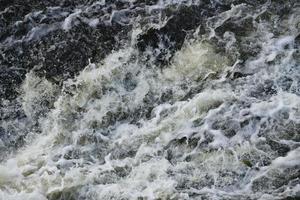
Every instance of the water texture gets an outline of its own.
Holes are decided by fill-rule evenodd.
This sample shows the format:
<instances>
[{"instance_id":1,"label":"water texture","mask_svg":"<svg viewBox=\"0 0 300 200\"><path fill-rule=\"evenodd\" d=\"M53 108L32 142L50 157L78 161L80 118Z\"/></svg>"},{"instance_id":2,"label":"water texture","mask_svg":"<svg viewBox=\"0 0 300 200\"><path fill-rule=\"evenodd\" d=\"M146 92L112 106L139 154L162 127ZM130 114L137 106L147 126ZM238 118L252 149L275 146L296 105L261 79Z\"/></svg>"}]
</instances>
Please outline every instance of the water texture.
<instances>
[{"instance_id":1,"label":"water texture","mask_svg":"<svg viewBox=\"0 0 300 200\"><path fill-rule=\"evenodd\" d=\"M182 200L186 199L213 200L295 200L300 198L300 3L296 0L139 0L92 0L56 1L14 0L10 1L2 0L0 7L0 200L156 200Z\"/></svg>"}]
</instances>

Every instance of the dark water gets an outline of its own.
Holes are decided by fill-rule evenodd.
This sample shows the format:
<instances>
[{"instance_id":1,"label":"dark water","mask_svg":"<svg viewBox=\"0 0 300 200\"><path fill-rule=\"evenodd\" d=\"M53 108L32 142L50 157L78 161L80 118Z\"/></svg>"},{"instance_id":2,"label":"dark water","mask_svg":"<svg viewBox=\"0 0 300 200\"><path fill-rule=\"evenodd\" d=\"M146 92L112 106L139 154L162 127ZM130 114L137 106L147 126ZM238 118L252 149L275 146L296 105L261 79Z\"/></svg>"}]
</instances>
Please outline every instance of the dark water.
<instances>
[{"instance_id":1,"label":"dark water","mask_svg":"<svg viewBox=\"0 0 300 200\"><path fill-rule=\"evenodd\" d=\"M180 0L140 1L136 0L104 1L69 1L1 0L0 5L0 194L0 200L76 200L93 199L97 200L116 199L193 199L232 200L247 199L274 200L300 199L300 51L300 3L296 0L251 1L245 0Z\"/></svg>"}]
</instances>

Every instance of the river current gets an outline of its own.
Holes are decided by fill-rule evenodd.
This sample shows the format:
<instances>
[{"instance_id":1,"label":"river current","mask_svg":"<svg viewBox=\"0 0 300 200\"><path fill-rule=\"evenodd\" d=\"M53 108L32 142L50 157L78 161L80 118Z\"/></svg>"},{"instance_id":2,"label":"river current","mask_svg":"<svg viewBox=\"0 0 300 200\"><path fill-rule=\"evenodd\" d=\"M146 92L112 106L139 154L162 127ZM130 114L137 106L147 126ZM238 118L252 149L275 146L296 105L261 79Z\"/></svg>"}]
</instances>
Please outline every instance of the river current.
<instances>
[{"instance_id":1,"label":"river current","mask_svg":"<svg viewBox=\"0 0 300 200\"><path fill-rule=\"evenodd\" d=\"M62 35L55 43L36 47L39 53L28 56L42 59L41 63L25 70L24 76L19 85L1 85L2 89L7 86L17 88L15 98L3 97L1 101L0 144L0 200L104 200L179 199L238 200L242 199L283 200L300 198L300 19L300 4L297 0L283 1L278 0L260 1L216 0L207 1L183 0L138 1L133 0L113 1L82 1L74 6L48 5L44 8L34 8L22 18L7 26L16 27L25 22L27 29L23 35L11 34L0 39L3 50L21 44L37 44L49 35L61 31ZM41 67L48 58L44 56L46 51L58 51L60 45L77 27L81 30L92 30L106 31L105 27L119 27L109 32L107 37L115 40L112 44L101 43L94 54L103 56L93 60L91 55L86 56L88 62L75 71L72 67L53 72ZM10 11L11 6L1 10L1 16ZM73 61L69 59L59 64L57 68ZM92 40L86 47L94 46ZM7 54L2 50L3 60ZM68 54L72 55L75 50L70 50ZM18 54L14 53L12 57L17 58Z\"/></svg>"}]
</instances>

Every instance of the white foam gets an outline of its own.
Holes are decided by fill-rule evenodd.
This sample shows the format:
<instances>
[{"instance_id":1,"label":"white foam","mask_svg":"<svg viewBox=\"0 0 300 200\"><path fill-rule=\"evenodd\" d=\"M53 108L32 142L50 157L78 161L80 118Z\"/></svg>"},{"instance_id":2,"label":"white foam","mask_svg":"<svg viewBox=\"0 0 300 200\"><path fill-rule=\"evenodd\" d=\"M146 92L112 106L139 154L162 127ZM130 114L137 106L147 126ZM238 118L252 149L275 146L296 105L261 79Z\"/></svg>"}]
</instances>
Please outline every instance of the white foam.
<instances>
[{"instance_id":1,"label":"white foam","mask_svg":"<svg viewBox=\"0 0 300 200\"><path fill-rule=\"evenodd\" d=\"M275 159L272 163L273 166L283 168L296 167L300 165L300 148L298 148L288 153L287 156L283 157L279 157Z\"/></svg>"},{"instance_id":2,"label":"white foam","mask_svg":"<svg viewBox=\"0 0 300 200\"><path fill-rule=\"evenodd\" d=\"M75 12L71 14L67 17L65 19L63 23L62 24L62 29L66 30L64 31L69 31L72 27L72 23L75 18L81 14L82 10L78 9L76 10L75 11Z\"/></svg>"}]
</instances>

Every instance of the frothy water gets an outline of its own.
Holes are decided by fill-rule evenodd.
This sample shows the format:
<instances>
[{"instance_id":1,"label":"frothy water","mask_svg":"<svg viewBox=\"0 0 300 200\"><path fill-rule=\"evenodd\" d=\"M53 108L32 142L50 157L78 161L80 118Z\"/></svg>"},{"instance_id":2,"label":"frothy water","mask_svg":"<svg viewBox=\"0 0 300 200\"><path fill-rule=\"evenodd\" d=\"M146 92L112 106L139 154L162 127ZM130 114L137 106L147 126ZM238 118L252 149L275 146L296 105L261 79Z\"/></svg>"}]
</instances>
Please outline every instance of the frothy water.
<instances>
[{"instance_id":1,"label":"frothy water","mask_svg":"<svg viewBox=\"0 0 300 200\"><path fill-rule=\"evenodd\" d=\"M205 19L202 24L188 31L181 48L173 50L166 47L166 38L161 38L157 46L147 46L143 52L137 48L140 35L146 32L144 25L158 29L173 18L164 19L151 10L177 9L181 6L201 5L205 1L159 1L144 8L128 7L111 13L110 17L84 20L82 13L105 11L109 4L103 0L88 6L80 6L72 13L55 13L60 17L64 16L64 20L52 27L69 32L79 19L93 28L102 20L109 23L133 24L129 42L124 42L121 48L115 49L99 63L90 62L76 77L64 81L61 86L39 76L32 70L28 72L20 90L19 100L26 116L26 121L2 121L0 126L9 128L8 124L14 124L24 136L24 145L6 154L0 165L0 199L6 200L107 199L294 199L300 198L300 91L299 36L300 8L296 1L287 13L280 13L277 2L269 1L257 6L251 4L222 1L209 2L212 6L229 4L229 8ZM26 41L40 37L55 28L46 29L32 29ZM162 65L156 59L162 55L170 60ZM143 10L144 14L124 14ZM5 143L0 139L0 147L5 148ZM132 6L135 1L123 1Z\"/></svg>"}]
</instances>

